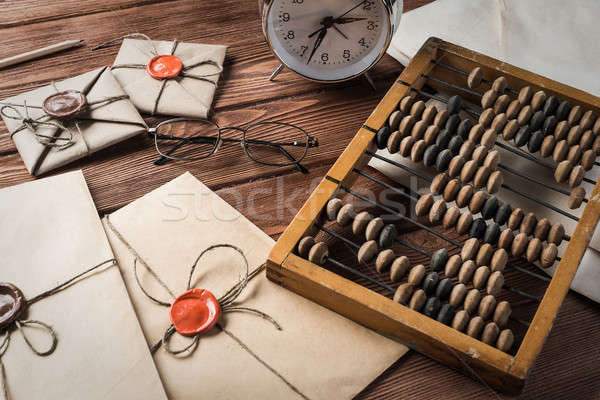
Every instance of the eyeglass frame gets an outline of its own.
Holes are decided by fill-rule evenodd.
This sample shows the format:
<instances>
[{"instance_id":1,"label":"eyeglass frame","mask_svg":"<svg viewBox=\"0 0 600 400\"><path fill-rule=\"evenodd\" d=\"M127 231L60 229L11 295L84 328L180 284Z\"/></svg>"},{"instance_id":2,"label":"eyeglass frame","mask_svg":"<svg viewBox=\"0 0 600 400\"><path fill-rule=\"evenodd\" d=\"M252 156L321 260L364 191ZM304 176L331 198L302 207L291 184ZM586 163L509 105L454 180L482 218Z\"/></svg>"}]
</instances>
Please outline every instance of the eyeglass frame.
<instances>
[{"instance_id":1,"label":"eyeglass frame","mask_svg":"<svg viewBox=\"0 0 600 400\"><path fill-rule=\"evenodd\" d=\"M306 157L309 148L318 147L319 143L317 138L309 135L307 131L297 125L279 121L261 121L250 124L245 127L239 127L231 126L221 127L214 121L206 119L178 117L163 121L154 127L147 129L147 135L154 138L155 148L160 158L154 161L154 165L163 165L167 160L182 161L197 161L208 158L217 153L222 143L227 142L239 142L244 152L251 160L260 164L279 167L294 166L303 173L308 173L308 170L299 163ZM260 125L277 125L290 127L296 129L306 136L307 140L305 145L302 142L280 143L265 141L258 141L246 138L247 133L251 128ZM186 138L170 135L159 134L158 129L165 125L178 122L188 122L186 121L207 123L213 125L217 130L217 135L213 137L201 136L193 136ZM200 138L209 139L215 142L210 152L203 156L190 158L174 158L167 154L186 144ZM253 157L248 149L248 143L253 144L259 144L277 147L282 151L283 155L292 161L288 163L272 163L260 160ZM304 145L304 152L298 160L285 149L283 145L297 146L300 144ZM165 155L160 149L158 145L158 140L180 140L179 144L175 144ZM243 132L241 139L227 138L222 138L222 131L235 130Z\"/></svg>"}]
</instances>

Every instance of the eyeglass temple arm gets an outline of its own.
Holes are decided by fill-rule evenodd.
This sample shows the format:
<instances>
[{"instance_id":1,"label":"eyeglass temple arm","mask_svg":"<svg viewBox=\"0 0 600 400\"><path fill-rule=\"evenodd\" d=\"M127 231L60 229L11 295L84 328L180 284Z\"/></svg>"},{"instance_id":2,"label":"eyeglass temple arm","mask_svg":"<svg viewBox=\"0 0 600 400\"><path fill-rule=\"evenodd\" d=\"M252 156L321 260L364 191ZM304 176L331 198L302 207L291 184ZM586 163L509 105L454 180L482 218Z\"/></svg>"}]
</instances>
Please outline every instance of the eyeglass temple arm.
<instances>
[{"instance_id":1,"label":"eyeglass temple arm","mask_svg":"<svg viewBox=\"0 0 600 400\"><path fill-rule=\"evenodd\" d=\"M244 140L246 143L255 144L274 145L283 146L307 146L306 142L282 142L284 143L266 141L251 139L247 139L221 138L220 140L224 142L233 142L240 143ZM173 140L188 141L197 142L214 141L214 137L202 136L196 136L188 138L183 138L174 136L164 135L153 132L149 132L149 136L155 136L159 139L169 140ZM318 140L314 137L309 137L308 144L309 147L318 147Z\"/></svg>"},{"instance_id":2,"label":"eyeglass temple arm","mask_svg":"<svg viewBox=\"0 0 600 400\"><path fill-rule=\"evenodd\" d=\"M278 145L277 146L279 149L289 160L293 162L295 166L300 172L304 174L308 174L310 172L306 168L282 147Z\"/></svg>"}]
</instances>

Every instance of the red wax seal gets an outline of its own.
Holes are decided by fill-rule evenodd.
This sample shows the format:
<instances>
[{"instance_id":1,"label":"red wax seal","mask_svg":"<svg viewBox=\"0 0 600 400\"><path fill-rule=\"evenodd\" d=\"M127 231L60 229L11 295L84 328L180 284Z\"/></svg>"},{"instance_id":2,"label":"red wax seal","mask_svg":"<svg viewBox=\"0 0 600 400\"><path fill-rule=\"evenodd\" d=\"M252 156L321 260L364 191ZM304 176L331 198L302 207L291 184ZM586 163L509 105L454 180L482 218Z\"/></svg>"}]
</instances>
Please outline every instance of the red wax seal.
<instances>
[{"instance_id":1,"label":"red wax seal","mask_svg":"<svg viewBox=\"0 0 600 400\"><path fill-rule=\"evenodd\" d=\"M25 307L25 298L22 292L15 285L8 283L0 283L0 331L3 330L19 318Z\"/></svg>"},{"instance_id":2,"label":"red wax seal","mask_svg":"<svg viewBox=\"0 0 600 400\"><path fill-rule=\"evenodd\" d=\"M43 111L50 116L59 119L67 119L72 118L84 111L87 106L87 101L84 94L75 90L69 90L57 93L50 96L45 99L42 105Z\"/></svg>"},{"instance_id":3,"label":"red wax seal","mask_svg":"<svg viewBox=\"0 0 600 400\"><path fill-rule=\"evenodd\" d=\"M171 55L159 55L152 58L147 64L146 69L147 73L152 77L156 79L169 79L174 78L179 75L183 67L182 61L178 57Z\"/></svg>"},{"instance_id":4,"label":"red wax seal","mask_svg":"<svg viewBox=\"0 0 600 400\"><path fill-rule=\"evenodd\" d=\"M170 319L176 330L180 334L184 336L191 336L208 331L218 322L221 314L221 308L217 300L212 293L207 290L201 289L192 289L180 295L173 303L170 310Z\"/></svg>"}]
</instances>

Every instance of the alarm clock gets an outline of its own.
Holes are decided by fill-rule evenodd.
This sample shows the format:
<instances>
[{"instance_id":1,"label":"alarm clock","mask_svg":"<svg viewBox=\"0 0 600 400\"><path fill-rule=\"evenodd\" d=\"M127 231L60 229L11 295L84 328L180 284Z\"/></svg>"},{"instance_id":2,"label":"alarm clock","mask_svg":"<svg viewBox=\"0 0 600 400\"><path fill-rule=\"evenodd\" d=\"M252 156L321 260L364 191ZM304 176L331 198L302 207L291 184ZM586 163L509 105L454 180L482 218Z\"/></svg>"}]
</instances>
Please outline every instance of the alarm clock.
<instances>
[{"instance_id":1,"label":"alarm clock","mask_svg":"<svg viewBox=\"0 0 600 400\"><path fill-rule=\"evenodd\" d=\"M280 72L284 65L291 70L309 80L326 83L346 81L366 73L382 58L390 44L393 35L398 25L404 2L397 0L259 0L264 35L271 49L281 64L273 74L271 80Z\"/></svg>"}]
</instances>

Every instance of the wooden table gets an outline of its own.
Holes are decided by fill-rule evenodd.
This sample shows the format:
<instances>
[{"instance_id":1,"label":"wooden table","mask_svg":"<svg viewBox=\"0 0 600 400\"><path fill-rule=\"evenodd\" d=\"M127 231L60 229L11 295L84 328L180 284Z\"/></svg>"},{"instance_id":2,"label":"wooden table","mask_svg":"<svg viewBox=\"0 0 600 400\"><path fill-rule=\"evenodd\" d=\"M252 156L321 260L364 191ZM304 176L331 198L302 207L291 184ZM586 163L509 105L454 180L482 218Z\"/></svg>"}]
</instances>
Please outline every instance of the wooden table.
<instances>
[{"instance_id":1,"label":"wooden table","mask_svg":"<svg viewBox=\"0 0 600 400\"><path fill-rule=\"evenodd\" d=\"M268 82L268 76L277 65L263 38L255 0L233 1L106 0L102 2L67 0L48 2L44 0L10 0L0 2L0 56L6 57L67 39L85 39L88 46L0 71L0 99L113 63L118 46L90 52L92 46L126 33L143 32L156 39L229 45L225 69L215 100L216 120L223 124L244 124L267 119L279 119L298 123L319 139L320 148L310 152L305 165L312 171L307 177L290 168L275 168L258 165L246 158L238 146L224 146L214 158L200 162L180 162L157 168L151 163L155 156L152 140L141 135L55 172L56 173L82 168L100 215L112 212L188 170L237 208L271 236L277 238L319 180L345 147L401 70L401 65L387 55L372 73L379 90L373 92L363 79L326 87L303 80L288 71L282 73L276 82ZM598 305L571 292L567 298L550 337L521 397L525 399L600 399L600 350L595 342L600 342L600 311ZM482 385L412 351L396 363L358 396L362 399L453 399L503 398ZM0 188L32 180L7 134L6 126L0 125ZM406 9L410 10L432 0L405 0ZM406 234L409 240L419 241L424 232ZM157 121L149 117L149 125Z\"/></svg>"}]
</instances>

